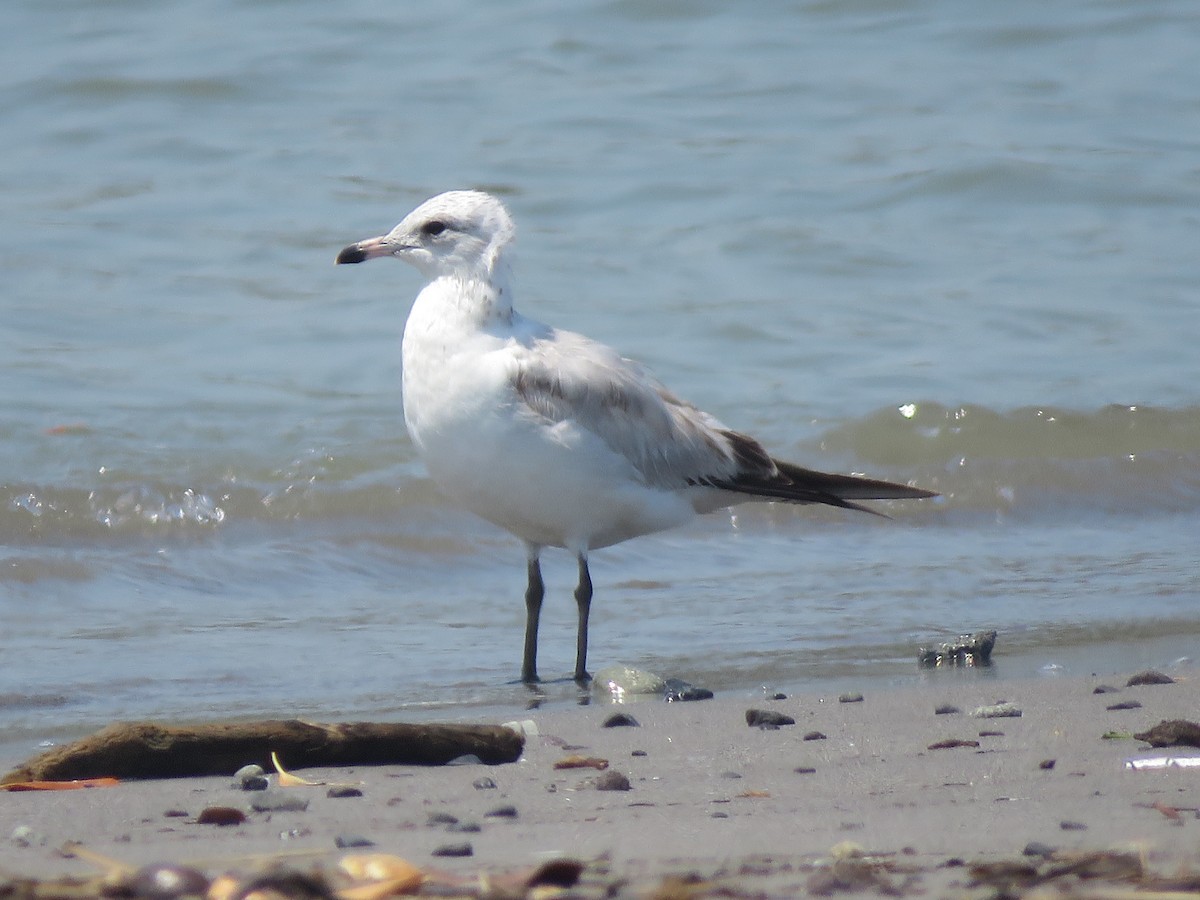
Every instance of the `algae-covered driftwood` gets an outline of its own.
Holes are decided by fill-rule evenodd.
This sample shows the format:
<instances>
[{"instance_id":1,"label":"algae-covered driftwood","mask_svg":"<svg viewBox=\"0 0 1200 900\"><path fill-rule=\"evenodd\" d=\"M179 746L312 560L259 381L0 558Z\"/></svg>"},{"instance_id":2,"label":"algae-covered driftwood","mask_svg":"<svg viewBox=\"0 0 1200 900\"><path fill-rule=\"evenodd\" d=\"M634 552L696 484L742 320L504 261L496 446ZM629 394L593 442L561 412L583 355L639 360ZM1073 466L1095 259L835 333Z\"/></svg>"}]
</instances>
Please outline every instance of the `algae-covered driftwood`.
<instances>
[{"instance_id":1,"label":"algae-covered driftwood","mask_svg":"<svg viewBox=\"0 0 1200 900\"><path fill-rule=\"evenodd\" d=\"M273 751L288 768L385 764L442 765L457 757L472 754L488 765L514 761L522 754L523 737L507 727L486 725L372 723L313 724L290 719L250 722L214 723L191 726L170 726L153 723L116 723L76 742L44 752L0 778L0 784L31 781L57 781L110 776L129 780L230 774L253 762L270 769Z\"/></svg>"}]
</instances>

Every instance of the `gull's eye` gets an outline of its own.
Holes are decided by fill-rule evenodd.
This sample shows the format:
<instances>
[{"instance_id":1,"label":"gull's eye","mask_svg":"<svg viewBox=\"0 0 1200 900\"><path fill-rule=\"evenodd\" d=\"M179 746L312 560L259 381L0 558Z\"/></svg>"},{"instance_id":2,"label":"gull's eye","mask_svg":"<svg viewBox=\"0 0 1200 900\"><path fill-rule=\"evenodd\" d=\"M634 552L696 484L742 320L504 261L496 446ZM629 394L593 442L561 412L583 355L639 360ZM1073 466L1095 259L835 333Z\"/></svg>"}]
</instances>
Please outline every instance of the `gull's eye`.
<instances>
[{"instance_id":1,"label":"gull's eye","mask_svg":"<svg viewBox=\"0 0 1200 900\"><path fill-rule=\"evenodd\" d=\"M441 220L431 220L423 225L421 229L422 233L429 236L437 236L441 234L445 231L447 226Z\"/></svg>"}]
</instances>

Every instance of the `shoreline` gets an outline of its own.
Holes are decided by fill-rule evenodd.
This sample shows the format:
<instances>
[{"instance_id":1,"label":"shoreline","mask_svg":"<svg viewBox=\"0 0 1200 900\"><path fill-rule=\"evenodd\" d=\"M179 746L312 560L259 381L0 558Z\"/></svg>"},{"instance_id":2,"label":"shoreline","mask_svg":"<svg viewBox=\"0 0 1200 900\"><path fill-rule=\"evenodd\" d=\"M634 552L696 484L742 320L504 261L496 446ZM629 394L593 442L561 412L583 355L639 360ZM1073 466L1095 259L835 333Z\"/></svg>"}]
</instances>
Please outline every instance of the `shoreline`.
<instances>
[{"instance_id":1,"label":"shoreline","mask_svg":"<svg viewBox=\"0 0 1200 900\"><path fill-rule=\"evenodd\" d=\"M1129 770L1126 757L1200 754L1194 747L1148 751L1140 740L1103 738L1106 732L1138 733L1165 719L1198 718L1200 690L1186 675L1174 684L1125 687L1125 676L1020 680L932 679L918 686L866 692L861 702L840 702L837 693L805 693L771 701L729 696L687 703L606 704L527 711L518 718L534 723L520 762L505 765L397 766L295 770L306 779L358 784L363 796L328 798L326 787L271 788L259 796L301 797L309 802L303 811L251 812L252 798L225 777L133 782L98 790L1 794L0 873L32 879L92 875L94 868L57 852L68 840L131 865L168 861L201 865L211 874L244 865L245 857L301 853L296 859L329 864L349 852L392 853L422 868L477 874L533 866L550 858L605 859L611 871L642 882L687 873L707 878L754 861L771 888L828 859L833 848L849 842L870 856L909 866L923 889L962 883L966 870L946 863L1019 858L1030 843L1065 853L1130 848L1154 870L1199 866L1200 769ZM595 768L555 769L570 754L602 759L629 779L630 790L597 790ZM210 805L245 809L247 821L231 828L196 823L199 812ZM745 712L751 707L783 713L796 721L772 731L747 726ZM1004 701L1021 709L1021 717L974 718L970 710ZM634 716L640 727L602 727L618 710ZM467 843L468 857L433 856L440 847ZM366 850L337 849L338 837L371 840ZM437 813L457 818L464 831L429 821ZM27 828L28 847L10 838L15 828ZM1115 693L1092 693L1102 683L1119 688ZM515 807L515 815L488 815L502 807ZM944 741L978 742L935 750ZM1106 707L1131 701L1139 707L1111 710ZM935 713L949 705L959 713Z\"/></svg>"}]
</instances>

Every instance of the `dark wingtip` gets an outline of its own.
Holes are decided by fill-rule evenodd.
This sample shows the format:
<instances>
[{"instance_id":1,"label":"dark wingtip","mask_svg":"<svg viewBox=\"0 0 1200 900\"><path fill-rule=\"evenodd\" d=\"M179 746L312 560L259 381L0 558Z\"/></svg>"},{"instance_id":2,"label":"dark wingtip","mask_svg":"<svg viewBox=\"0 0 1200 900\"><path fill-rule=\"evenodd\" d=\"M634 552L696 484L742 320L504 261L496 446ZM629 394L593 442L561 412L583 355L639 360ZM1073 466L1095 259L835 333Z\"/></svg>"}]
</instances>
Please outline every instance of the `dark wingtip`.
<instances>
[{"instance_id":1,"label":"dark wingtip","mask_svg":"<svg viewBox=\"0 0 1200 900\"><path fill-rule=\"evenodd\" d=\"M364 262L367 258L367 253L362 249L360 244L353 244L340 251L336 259L336 264L352 264Z\"/></svg>"}]
</instances>

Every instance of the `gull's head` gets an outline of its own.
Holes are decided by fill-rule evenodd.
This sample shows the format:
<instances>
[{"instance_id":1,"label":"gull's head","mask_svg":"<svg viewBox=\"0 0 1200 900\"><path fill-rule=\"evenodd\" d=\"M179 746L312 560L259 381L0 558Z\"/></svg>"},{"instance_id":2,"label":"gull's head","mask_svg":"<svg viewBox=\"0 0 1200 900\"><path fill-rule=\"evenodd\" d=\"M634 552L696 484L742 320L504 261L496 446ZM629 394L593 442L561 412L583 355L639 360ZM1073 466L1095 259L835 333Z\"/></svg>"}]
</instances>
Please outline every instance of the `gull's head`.
<instances>
[{"instance_id":1,"label":"gull's head","mask_svg":"<svg viewBox=\"0 0 1200 900\"><path fill-rule=\"evenodd\" d=\"M376 257L393 256L410 263L430 279L446 276L489 279L502 259L505 250L515 237L515 227L506 209L498 199L486 193L475 191L451 191L436 196L421 204L385 235L360 241L345 248L338 254L337 263L359 263Z\"/></svg>"}]
</instances>

